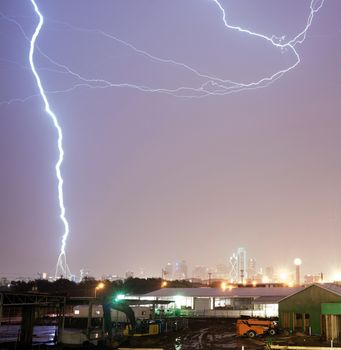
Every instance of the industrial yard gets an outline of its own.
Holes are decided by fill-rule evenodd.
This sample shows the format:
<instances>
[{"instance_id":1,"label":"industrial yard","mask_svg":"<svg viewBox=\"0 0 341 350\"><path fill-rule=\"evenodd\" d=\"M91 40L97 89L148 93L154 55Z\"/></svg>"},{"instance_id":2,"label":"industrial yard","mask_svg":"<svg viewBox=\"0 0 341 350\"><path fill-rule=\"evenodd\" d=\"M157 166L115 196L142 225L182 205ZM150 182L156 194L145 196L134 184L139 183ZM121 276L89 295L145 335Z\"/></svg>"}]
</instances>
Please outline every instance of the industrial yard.
<instances>
[{"instance_id":1,"label":"industrial yard","mask_svg":"<svg viewBox=\"0 0 341 350\"><path fill-rule=\"evenodd\" d=\"M161 348L167 350L175 349L178 350L201 349L203 350L208 349L212 350L227 349L263 349L271 345L294 346L304 346L313 348L318 347L331 347L330 341L323 340L318 336L309 336L299 333L290 336L276 335L272 337L267 336L263 337L257 337L253 339L246 337L236 337L236 319L191 319L189 322L189 329L176 333L163 335L162 337L156 338L143 339L127 344L127 346L136 347L142 347ZM341 346L336 341L333 344L334 347Z\"/></svg>"},{"instance_id":2,"label":"industrial yard","mask_svg":"<svg viewBox=\"0 0 341 350\"><path fill-rule=\"evenodd\" d=\"M337 347L340 342L340 315L341 285L324 283L311 285L304 288L295 289L271 286L267 287L237 287L227 291L222 291L216 288L165 288L142 295L125 296L121 294L114 297L72 297L34 292L17 292L11 291L1 292L0 310L2 315L0 329L0 349L43 347L63 348L89 346L117 348L121 346L145 348L180 349L258 349L271 346L292 346ZM266 312L273 311L272 317L260 317L261 305ZM226 304L223 308L222 301Z\"/></svg>"},{"instance_id":3,"label":"industrial yard","mask_svg":"<svg viewBox=\"0 0 341 350\"><path fill-rule=\"evenodd\" d=\"M236 337L236 319L190 319L188 323L188 328L180 331L167 333L152 337L143 337L131 338L121 343L117 343L115 347L154 348L161 348L167 350L212 349L210 350L227 349L262 349L270 345L283 345L288 346L293 345L315 347L331 347L330 341L323 340L318 336L309 336L299 333L290 336L276 335L272 337L267 336L251 339L247 337ZM51 340L46 344L35 343L31 348L67 349L68 346L53 345L53 329L51 332L51 327L41 327L37 329L37 336L36 340ZM17 326L0 326L0 332L13 331L11 341L0 343L0 349L14 349L17 345L13 337L15 330L19 330ZM337 342L333 342L334 347L341 346Z\"/></svg>"}]
</instances>

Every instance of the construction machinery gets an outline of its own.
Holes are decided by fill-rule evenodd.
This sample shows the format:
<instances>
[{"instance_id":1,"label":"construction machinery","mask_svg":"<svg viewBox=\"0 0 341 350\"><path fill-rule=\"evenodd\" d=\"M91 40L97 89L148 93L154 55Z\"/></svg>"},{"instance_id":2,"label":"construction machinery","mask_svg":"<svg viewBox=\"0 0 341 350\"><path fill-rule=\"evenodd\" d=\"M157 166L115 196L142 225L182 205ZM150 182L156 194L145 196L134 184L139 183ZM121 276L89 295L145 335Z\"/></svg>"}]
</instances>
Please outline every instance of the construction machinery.
<instances>
[{"instance_id":1,"label":"construction machinery","mask_svg":"<svg viewBox=\"0 0 341 350\"><path fill-rule=\"evenodd\" d=\"M265 319L261 319L251 318L249 319L238 319L236 326L236 332L237 336L247 336L253 338L257 336L267 335L274 336L278 331L278 325L276 321Z\"/></svg>"}]
</instances>

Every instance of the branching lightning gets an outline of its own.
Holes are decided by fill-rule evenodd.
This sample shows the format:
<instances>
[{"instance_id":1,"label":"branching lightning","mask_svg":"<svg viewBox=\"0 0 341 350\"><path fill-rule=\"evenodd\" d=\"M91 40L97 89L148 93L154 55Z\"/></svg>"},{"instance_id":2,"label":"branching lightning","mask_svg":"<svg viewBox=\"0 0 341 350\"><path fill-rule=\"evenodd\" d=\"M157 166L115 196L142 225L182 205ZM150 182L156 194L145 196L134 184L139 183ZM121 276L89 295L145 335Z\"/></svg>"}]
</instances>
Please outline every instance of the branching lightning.
<instances>
[{"instance_id":1,"label":"branching lightning","mask_svg":"<svg viewBox=\"0 0 341 350\"><path fill-rule=\"evenodd\" d=\"M282 52L290 52L294 59L289 66L253 81L245 82L238 82L204 73L184 63L172 59L159 57L141 49L113 35L98 29L79 28L63 22L53 21L71 29L86 33L94 33L125 46L136 54L150 61L177 68L192 74L198 81L197 85L187 86L180 86L176 88L154 87L124 82L116 82L101 78L87 77L50 57L37 46L36 41L44 23L44 19L35 1L30 0L38 17L39 21L32 38L27 37L19 22L0 13L0 18L14 23L20 30L30 45L29 57L30 67L33 73L39 90L39 94L0 102L0 105L26 101L37 96L41 97L44 103L46 112L51 119L58 135L58 145L59 157L55 167L58 184L58 196L60 211L60 216L64 229L60 253L57 264L56 275L70 276L70 272L66 262L66 255L65 251L67 239L69 234L69 225L65 215L63 187L63 180L61 172L61 167L64 157L62 129L55 114L50 107L47 96L51 94L67 93L79 88L99 89L114 88L129 88L150 93L161 93L183 98L200 98L212 96L221 96L239 92L267 87L296 67L301 61L297 46L304 42L315 15L322 7L326 0L310 0L309 13L303 29L292 38L286 40L285 36L278 37L255 32L229 23L226 11L223 6L221 0L207 0L216 6L221 16L224 27L228 30L235 31L265 42ZM57 73L70 75L74 80L74 84L66 89L50 91L44 90L38 71L42 70L36 68L33 58L35 50L52 65Z\"/></svg>"},{"instance_id":2,"label":"branching lightning","mask_svg":"<svg viewBox=\"0 0 341 350\"><path fill-rule=\"evenodd\" d=\"M31 0L34 9L39 18L39 22L32 37L30 42L29 59L30 65L36 81L41 97L43 100L46 112L51 119L58 135L58 143L59 157L55 167L58 184L58 196L60 212L60 218L64 227L64 232L62 238L62 242L61 249L57 264L56 277L59 275L59 270L63 276L69 278L70 276L70 272L66 262L65 248L67 239L69 232L69 225L65 216L65 212L63 188L63 180L61 172L61 166L64 158L63 139L63 135L61 127L55 114L51 109L40 78L39 74L38 74L33 60L36 40L43 25L44 20L42 15L39 10L38 6L36 5L35 0Z\"/></svg>"}]
</instances>

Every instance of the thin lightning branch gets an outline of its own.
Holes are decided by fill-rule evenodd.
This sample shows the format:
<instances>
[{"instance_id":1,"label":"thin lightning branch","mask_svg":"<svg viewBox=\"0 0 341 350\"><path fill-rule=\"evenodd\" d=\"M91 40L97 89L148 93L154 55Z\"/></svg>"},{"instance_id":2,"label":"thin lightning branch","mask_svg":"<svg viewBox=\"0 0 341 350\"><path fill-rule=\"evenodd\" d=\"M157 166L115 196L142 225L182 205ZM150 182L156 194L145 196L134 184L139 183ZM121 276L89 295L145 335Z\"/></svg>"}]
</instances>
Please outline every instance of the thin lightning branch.
<instances>
[{"instance_id":1,"label":"thin lightning branch","mask_svg":"<svg viewBox=\"0 0 341 350\"><path fill-rule=\"evenodd\" d=\"M223 23L227 29L236 31L266 41L274 47L283 51L287 50L291 52L295 59L293 64L286 68L278 71L269 76L260 79L256 81L245 83L228 80L202 73L184 63L176 61L171 59L158 57L136 47L130 43L98 29L87 29L76 27L64 22L54 21L72 29L88 33L96 33L111 40L113 40L131 49L137 54L144 56L152 61L175 66L193 73L198 78L206 80L197 86L182 86L173 89L161 88L155 88L129 83L120 83L98 78L89 78L85 77L63 64L57 62L44 53L37 47L40 54L44 57L52 64L81 82L76 84L70 88L62 90L56 90L50 93L58 93L69 92L77 88L83 87L88 88L110 88L119 87L136 89L144 92L168 94L176 97L191 98L200 98L213 95L219 96L267 87L285 74L294 69L301 62L300 57L295 47L298 44L302 44L306 37L306 33L310 27L315 14L321 9L325 0L310 0L310 12L304 28L291 40L284 42L284 37L269 36L258 33L229 24L227 20L226 12L219 0L211 0L218 8L222 15ZM25 34L19 23L12 19L7 19L18 24L21 31ZM18 101L14 100L2 102L3 103Z\"/></svg>"},{"instance_id":2,"label":"thin lightning branch","mask_svg":"<svg viewBox=\"0 0 341 350\"><path fill-rule=\"evenodd\" d=\"M246 84L240 84L247 88L261 85L261 84L270 82L282 76L296 67L300 62L300 57L295 47L296 44L302 44L306 37L306 34L312 22L315 13L317 13L322 7L325 0L320 0L320 2L313 0L311 0L310 5L310 12L305 28L299 33L291 40L287 42L282 44L284 37L268 36L245 29L238 26L234 26L229 24L226 18L226 14L225 10L221 4L218 0L212 0L218 7L222 14L223 22L226 28L250 35L264 40L269 42L273 46L282 50L287 49L291 50L296 58L295 63L285 69L280 70L268 77L263 78L257 81ZM316 2L318 4L315 8Z\"/></svg>"},{"instance_id":3,"label":"thin lightning branch","mask_svg":"<svg viewBox=\"0 0 341 350\"><path fill-rule=\"evenodd\" d=\"M283 43L285 37L268 36L245 29L238 26L234 26L228 23L225 10L219 0L211 0L216 4L222 15L223 22L225 27L269 42L272 46L282 51L289 50L293 53L295 60L293 64L286 68L278 71L267 77L262 78L257 81L246 83L241 83L223 79L205 74L181 62L178 62L171 59L158 57L138 48L131 44L123 40L101 30L95 29L85 29L73 26L64 22L54 21L63 24L75 30L86 32L96 33L120 43L135 51L135 53L140 54L154 61L167 64L178 66L194 73L197 77L207 79L200 87L180 87L176 89L149 89L149 92L162 92L172 94L178 97L183 96L178 94L184 92L199 93L199 96L195 94L191 96L186 94L182 97L201 97L211 95L224 95L250 89L266 87L282 76L296 67L301 62L299 54L295 48L295 45L302 44L306 37L307 32L310 27L315 14L321 9L325 0L311 0L310 5L310 12L304 29L288 42ZM108 87L116 87L116 84L105 80L95 79L96 82L106 83ZM82 80L90 81L82 77ZM137 86L132 85L133 88Z\"/></svg>"},{"instance_id":4,"label":"thin lightning branch","mask_svg":"<svg viewBox=\"0 0 341 350\"><path fill-rule=\"evenodd\" d=\"M59 157L55 167L57 179L58 179L58 196L60 211L60 218L63 224L64 228L64 232L62 238L62 242L61 249L59 257L58 262L64 273L64 277L71 277L68 275L69 271L66 262L65 248L66 242L69 232L69 225L65 215L64 197L63 190L63 180L61 172L61 166L64 158L63 141L63 137L62 130L58 121L57 117L51 109L46 95L43 88L40 77L37 72L33 59L36 40L38 36L43 25L44 19L37 6L34 0L30 0L33 6L35 11L39 18L39 22L31 39L30 45L29 56L29 60L32 71L36 80L37 85L42 99L44 103L46 112L52 120L54 126L57 132L58 136L58 143Z\"/></svg>"}]
</instances>

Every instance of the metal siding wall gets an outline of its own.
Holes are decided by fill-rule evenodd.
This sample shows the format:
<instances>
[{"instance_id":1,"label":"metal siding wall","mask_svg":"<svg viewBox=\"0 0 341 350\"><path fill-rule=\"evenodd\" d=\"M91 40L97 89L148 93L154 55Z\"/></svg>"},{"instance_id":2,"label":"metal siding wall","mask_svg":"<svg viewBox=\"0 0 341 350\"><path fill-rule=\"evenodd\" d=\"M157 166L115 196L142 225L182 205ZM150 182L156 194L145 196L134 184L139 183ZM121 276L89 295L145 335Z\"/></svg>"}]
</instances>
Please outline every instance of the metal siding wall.
<instances>
[{"instance_id":1,"label":"metal siding wall","mask_svg":"<svg viewBox=\"0 0 341 350\"><path fill-rule=\"evenodd\" d=\"M322 303L321 306L321 313L325 315L341 315L341 303Z\"/></svg>"},{"instance_id":2,"label":"metal siding wall","mask_svg":"<svg viewBox=\"0 0 341 350\"><path fill-rule=\"evenodd\" d=\"M292 296L285 299L279 303L279 310L280 320L282 312L301 313L305 313L310 315L310 324L313 335L321 335L321 303L341 303L341 297L324 289L317 286L310 286L304 290ZM294 320L296 315L292 315L291 320L291 329L295 328Z\"/></svg>"}]
</instances>

